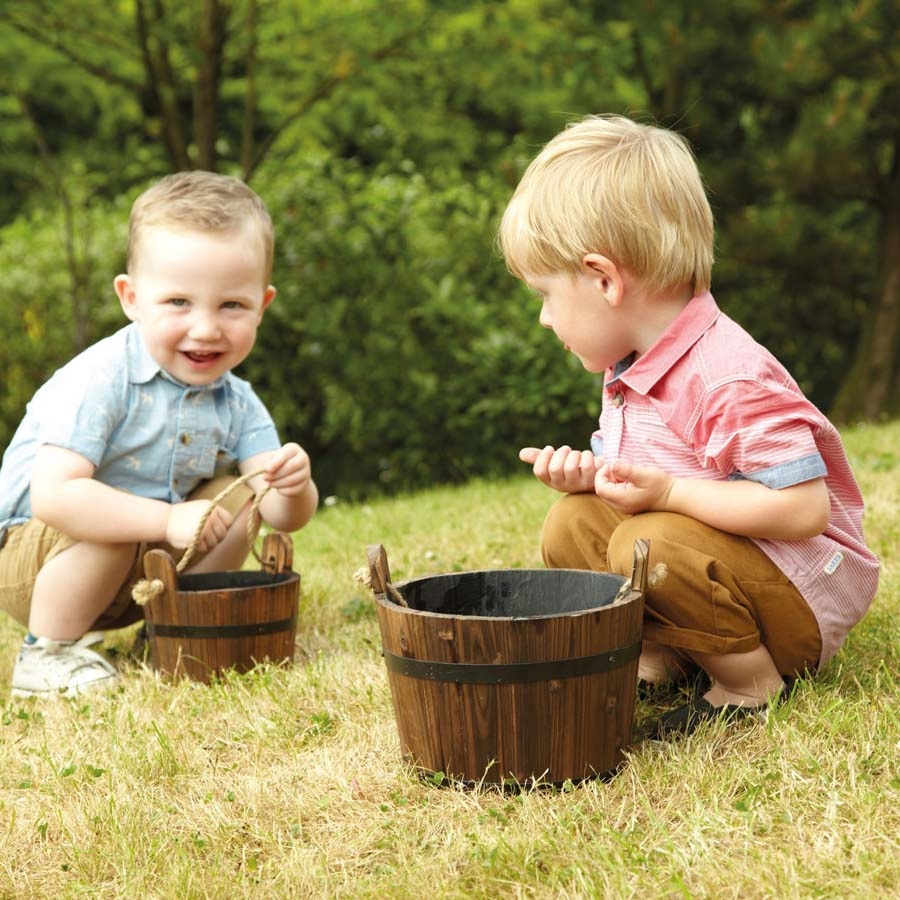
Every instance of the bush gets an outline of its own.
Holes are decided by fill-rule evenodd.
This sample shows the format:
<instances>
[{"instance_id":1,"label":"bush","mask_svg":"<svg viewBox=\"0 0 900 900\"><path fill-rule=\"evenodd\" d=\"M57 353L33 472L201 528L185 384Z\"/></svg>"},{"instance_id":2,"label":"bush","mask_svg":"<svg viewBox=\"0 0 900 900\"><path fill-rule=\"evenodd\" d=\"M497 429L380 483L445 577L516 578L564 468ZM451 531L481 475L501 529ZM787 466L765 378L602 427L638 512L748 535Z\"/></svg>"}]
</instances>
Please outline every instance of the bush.
<instances>
[{"instance_id":1,"label":"bush","mask_svg":"<svg viewBox=\"0 0 900 900\"><path fill-rule=\"evenodd\" d=\"M297 439L310 450L323 490L351 496L462 480L472 476L506 475L520 467L516 450L525 444L569 441L585 446L600 406L600 380L584 372L537 323L538 304L508 273L492 247L496 224L507 195L499 180L483 175L472 181L447 176L437 185L413 170L368 174L350 161L308 160L288 178L257 187L269 202L278 227L276 284L280 294L266 316L257 349L242 369L269 402L286 438Z\"/></svg>"}]
</instances>

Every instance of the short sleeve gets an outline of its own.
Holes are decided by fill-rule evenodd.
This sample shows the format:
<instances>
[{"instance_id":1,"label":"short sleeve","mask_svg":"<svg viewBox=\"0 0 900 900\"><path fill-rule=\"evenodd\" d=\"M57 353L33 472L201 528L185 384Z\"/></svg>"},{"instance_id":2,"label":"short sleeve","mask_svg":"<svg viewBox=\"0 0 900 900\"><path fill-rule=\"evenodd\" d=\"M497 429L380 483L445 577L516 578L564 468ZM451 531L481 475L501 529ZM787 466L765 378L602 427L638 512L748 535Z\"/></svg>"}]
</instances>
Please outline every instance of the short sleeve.
<instances>
[{"instance_id":1,"label":"short sleeve","mask_svg":"<svg viewBox=\"0 0 900 900\"><path fill-rule=\"evenodd\" d=\"M823 424L824 417L807 398L786 386L768 384L751 379L736 379L709 391L690 437L691 444L697 448L704 465L713 466L728 477L755 480L774 488L782 488L827 475L827 470L819 450L816 437Z\"/></svg>"},{"instance_id":2,"label":"short sleeve","mask_svg":"<svg viewBox=\"0 0 900 900\"><path fill-rule=\"evenodd\" d=\"M127 389L120 369L94 365L77 358L54 374L36 393L29 404L28 413L36 445L51 444L79 453L96 466L100 464L111 437L125 412Z\"/></svg>"},{"instance_id":3,"label":"short sleeve","mask_svg":"<svg viewBox=\"0 0 900 900\"><path fill-rule=\"evenodd\" d=\"M233 450L237 462L241 462L260 453L275 451L280 448L281 443L276 426L268 410L248 382L234 378L233 383L234 389L231 398L233 420L237 425Z\"/></svg>"}]
</instances>

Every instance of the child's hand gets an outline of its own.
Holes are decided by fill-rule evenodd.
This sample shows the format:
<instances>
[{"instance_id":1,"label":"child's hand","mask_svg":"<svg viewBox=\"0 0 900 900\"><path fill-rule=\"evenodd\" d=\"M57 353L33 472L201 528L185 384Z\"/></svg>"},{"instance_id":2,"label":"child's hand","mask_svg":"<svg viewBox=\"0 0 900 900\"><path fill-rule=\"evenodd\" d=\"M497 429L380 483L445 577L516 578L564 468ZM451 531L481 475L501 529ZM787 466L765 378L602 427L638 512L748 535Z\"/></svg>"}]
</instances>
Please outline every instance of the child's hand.
<instances>
[{"instance_id":1,"label":"child's hand","mask_svg":"<svg viewBox=\"0 0 900 900\"><path fill-rule=\"evenodd\" d=\"M565 493L581 493L594 489L594 480L601 462L588 450L579 451L567 446L556 448L548 445L542 449L534 448L523 448L519 453L519 459L532 465L534 475L543 483L555 490Z\"/></svg>"},{"instance_id":2,"label":"child's hand","mask_svg":"<svg viewBox=\"0 0 900 900\"><path fill-rule=\"evenodd\" d=\"M172 504L170 508L166 530L166 540L173 548L184 549L193 543L200 523L212 503L207 500L196 500ZM231 514L222 507L216 506L209 515L196 545L199 553L208 553L224 539L233 521Z\"/></svg>"},{"instance_id":3,"label":"child's hand","mask_svg":"<svg viewBox=\"0 0 900 900\"><path fill-rule=\"evenodd\" d=\"M616 509L624 514L629 515L654 510L664 510L675 479L663 470L653 467L643 467L634 465L622 460L616 460L611 463L601 465L594 481L595 493Z\"/></svg>"},{"instance_id":4,"label":"child's hand","mask_svg":"<svg viewBox=\"0 0 900 900\"><path fill-rule=\"evenodd\" d=\"M308 454L297 443L287 443L274 453L267 463L262 477L268 486L284 496L292 497L301 495L311 485L311 463Z\"/></svg>"}]
</instances>

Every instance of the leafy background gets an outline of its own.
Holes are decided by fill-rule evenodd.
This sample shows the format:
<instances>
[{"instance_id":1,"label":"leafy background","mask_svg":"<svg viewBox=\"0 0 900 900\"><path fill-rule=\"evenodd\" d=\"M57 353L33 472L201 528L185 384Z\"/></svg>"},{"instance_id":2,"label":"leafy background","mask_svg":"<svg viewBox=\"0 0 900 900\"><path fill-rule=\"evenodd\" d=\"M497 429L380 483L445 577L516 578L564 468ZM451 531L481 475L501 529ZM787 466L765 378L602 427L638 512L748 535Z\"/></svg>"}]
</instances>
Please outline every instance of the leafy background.
<instances>
[{"instance_id":1,"label":"leafy background","mask_svg":"<svg viewBox=\"0 0 900 900\"><path fill-rule=\"evenodd\" d=\"M822 8L799 2L560 2L556 0L433 3L426 0L291 3L284 0L120 1L112 18L98 0L9 0L0 11L0 263L4 284L0 443L7 443L33 390L76 351L123 324L110 283L124 267L127 215L133 198L154 178L179 167L208 167L245 177L269 204L277 226L276 301L265 318L257 349L241 369L271 407L284 437L309 448L324 493L357 497L514 472L519 445L585 443L599 411L600 386L537 325L538 303L507 274L494 246L495 227L518 177L540 146L569 121L591 112L625 113L683 131L695 148L718 222L714 291L721 306L785 362L816 404L840 421L892 418L897 412L900 257L900 47L896 4L883 0L840 1Z\"/></svg>"}]
</instances>

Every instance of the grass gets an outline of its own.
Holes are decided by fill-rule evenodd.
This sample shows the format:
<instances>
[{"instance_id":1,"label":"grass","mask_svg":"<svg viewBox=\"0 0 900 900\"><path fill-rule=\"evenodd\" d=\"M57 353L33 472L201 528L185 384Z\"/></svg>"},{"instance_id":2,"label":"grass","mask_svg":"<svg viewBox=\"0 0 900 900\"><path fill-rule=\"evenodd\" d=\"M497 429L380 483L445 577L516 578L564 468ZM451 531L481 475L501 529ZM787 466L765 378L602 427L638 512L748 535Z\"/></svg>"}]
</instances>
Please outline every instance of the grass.
<instances>
[{"instance_id":1,"label":"grass","mask_svg":"<svg viewBox=\"0 0 900 900\"><path fill-rule=\"evenodd\" d=\"M395 579L463 569L539 566L538 531L552 495L527 476L366 504L325 508L296 541L295 567L303 578L297 660L289 670L268 667L209 686L183 681L174 684L122 656L123 686L113 695L55 702L5 700L0 713L0 893L2 898L557 898L900 898L900 591L897 570L900 423L847 430L845 440L868 501L867 536L883 560L882 584L874 606L834 661L761 724L706 728L684 741L636 744L616 778L557 790L528 790L515 794L432 784L415 776L401 759L371 594L354 579L370 543L384 543ZM0 683L7 683L22 630L4 617L0 622ZM128 630L111 638L124 651L133 637Z\"/></svg>"}]
</instances>

